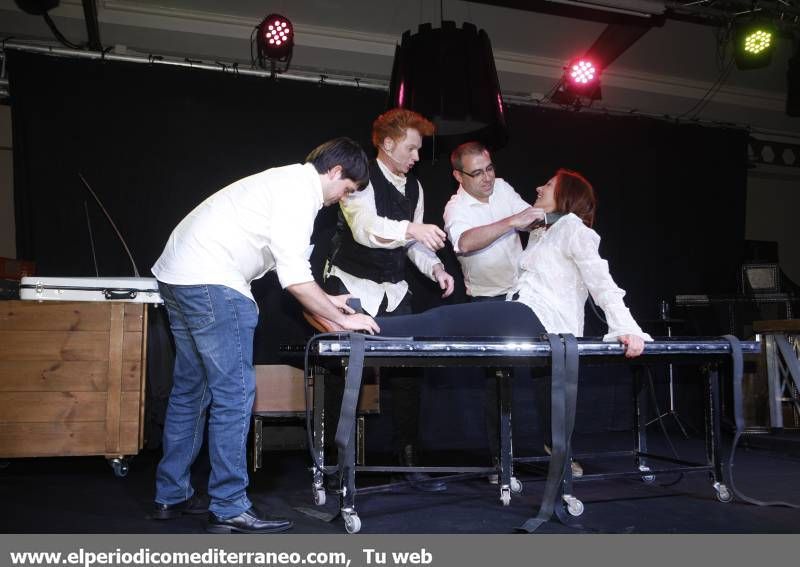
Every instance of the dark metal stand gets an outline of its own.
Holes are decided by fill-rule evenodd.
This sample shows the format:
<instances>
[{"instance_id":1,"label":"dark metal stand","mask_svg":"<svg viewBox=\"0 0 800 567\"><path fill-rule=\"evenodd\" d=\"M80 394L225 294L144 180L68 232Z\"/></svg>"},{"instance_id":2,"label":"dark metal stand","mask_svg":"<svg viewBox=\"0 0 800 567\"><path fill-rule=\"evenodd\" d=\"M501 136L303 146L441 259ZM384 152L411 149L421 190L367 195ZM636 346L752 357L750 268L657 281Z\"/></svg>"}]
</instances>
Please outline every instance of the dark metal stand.
<instances>
[{"instance_id":1,"label":"dark metal stand","mask_svg":"<svg viewBox=\"0 0 800 567\"><path fill-rule=\"evenodd\" d=\"M677 425L683 436L688 439L689 436L685 427L676 410L675 397L675 391L674 370L672 362L668 362L666 366L667 372L668 402L667 409L646 423L647 426L660 421L667 417L671 417ZM673 336L672 329L672 325L683 323L683 321L666 317L663 317L656 321L663 325L666 331L666 336L670 338Z\"/></svg>"}]
</instances>

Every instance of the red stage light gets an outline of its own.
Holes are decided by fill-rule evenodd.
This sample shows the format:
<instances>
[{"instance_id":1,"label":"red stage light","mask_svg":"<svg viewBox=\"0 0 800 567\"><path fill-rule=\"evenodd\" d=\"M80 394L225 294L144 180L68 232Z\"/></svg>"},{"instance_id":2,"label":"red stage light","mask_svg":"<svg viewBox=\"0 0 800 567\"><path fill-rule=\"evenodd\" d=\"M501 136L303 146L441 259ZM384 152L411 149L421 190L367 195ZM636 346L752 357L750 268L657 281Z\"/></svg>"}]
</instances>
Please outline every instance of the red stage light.
<instances>
[{"instance_id":1,"label":"red stage light","mask_svg":"<svg viewBox=\"0 0 800 567\"><path fill-rule=\"evenodd\" d=\"M293 27L290 21L286 18L277 14L273 14L266 17L258 27L258 40L259 56L260 60L286 60L290 56L293 46Z\"/></svg>"},{"instance_id":2,"label":"red stage light","mask_svg":"<svg viewBox=\"0 0 800 567\"><path fill-rule=\"evenodd\" d=\"M599 74L597 69L591 61L584 59L579 59L570 64L567 75L568 80L574 85L580 88L584 88L594 82L598 78Z\"/></svg>"},{"instance_id":3,"label":"red stage light","mask_svg":"<svg viewBox=\"0 0 800 567\"><path fill-rule=\"evenodd\" d=\"M572 60L565 66L562 78L556 90L551 98L552 102L568 105L581 105L589 101L601 99L600 86L600 79L601 69L589 58L580 57Z\"/></svg>"}]
</instances>

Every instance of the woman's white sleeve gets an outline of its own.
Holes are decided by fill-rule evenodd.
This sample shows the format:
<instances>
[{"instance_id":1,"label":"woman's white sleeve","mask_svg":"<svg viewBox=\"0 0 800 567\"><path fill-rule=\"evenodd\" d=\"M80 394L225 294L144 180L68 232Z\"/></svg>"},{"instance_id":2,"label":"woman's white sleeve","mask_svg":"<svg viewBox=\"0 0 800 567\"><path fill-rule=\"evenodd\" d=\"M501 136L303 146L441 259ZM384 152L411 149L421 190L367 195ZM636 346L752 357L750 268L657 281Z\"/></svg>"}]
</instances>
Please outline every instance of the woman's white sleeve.
<instances>
[{"instance_id":1,"label":"woman's white sleeve","mask_svg":"<svg viewBox=\"0 0 800 567\"><path fill-rule=\"evenodd\" d=\"M641 329L632 316L624 301L625 292L614 281L609 271L608 262L599 256L599 249L600 237L596 232L584 225L579 225L569 240L569 254L578 267L585 285L595 302L604 312L608 326L608 332L603 339L607 341L615 340L618 336L630 334L639 336L647 341L653 341L652 337Z\"/></svg>"}]
</instances>

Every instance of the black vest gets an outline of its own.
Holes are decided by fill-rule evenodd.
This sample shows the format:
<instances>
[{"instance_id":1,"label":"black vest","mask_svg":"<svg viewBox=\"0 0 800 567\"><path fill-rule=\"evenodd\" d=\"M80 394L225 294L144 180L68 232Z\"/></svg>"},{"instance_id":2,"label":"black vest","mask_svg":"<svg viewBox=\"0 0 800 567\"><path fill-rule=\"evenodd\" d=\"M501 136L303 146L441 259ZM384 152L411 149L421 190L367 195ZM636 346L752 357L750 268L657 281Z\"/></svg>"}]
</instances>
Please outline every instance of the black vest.
<instances>
[{"instance_id":1,"label":"black vest","mask_svg":"<svg viewBox=\"0 0 800 567\"><path fill-rule=\"evenodd\" d=\"M338 215L337 229L333 241L330 262L353 276L378 282L387 282L396 283L405 279L405 267L406 249L402 246L391 249L373 248L362 245L356 242L340 208ZM376 161L370 163L370 179L374 195L377 215L394 220L407 220L412 221L419 197L419 185L412 173L407 174L405 195L401 194L384 176Z\"/></svg>"}]
</instances>

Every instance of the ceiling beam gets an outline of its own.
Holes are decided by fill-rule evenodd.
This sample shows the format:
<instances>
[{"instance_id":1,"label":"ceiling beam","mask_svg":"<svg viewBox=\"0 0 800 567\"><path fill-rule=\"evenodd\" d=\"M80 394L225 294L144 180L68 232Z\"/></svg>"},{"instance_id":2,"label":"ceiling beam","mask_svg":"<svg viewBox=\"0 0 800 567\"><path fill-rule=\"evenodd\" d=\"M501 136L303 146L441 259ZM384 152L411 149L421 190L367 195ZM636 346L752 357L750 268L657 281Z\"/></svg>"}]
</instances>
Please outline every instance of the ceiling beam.
<instances>
[{"instance_id":1,"label":"ceiling beam","mask_svg":"<svg viewBox=\"0 0 800 567\"><path fill-rule=\"evenodd\" d=\"M660 11L650 8L643 8L650 11L637 11L632 6L633 0L622 5L623 0L616 2L612 0L598 0L592 4L578 0L465 0L472 3L503 7L521 10L609 24L627 24L640 25L644 19L652 26L662 26L665 20L664 9ZM642 0L642 4L648 6L663 5L663 2ZM619 4L616 8L610 4Z\"/></svg>"}]
</instances>

